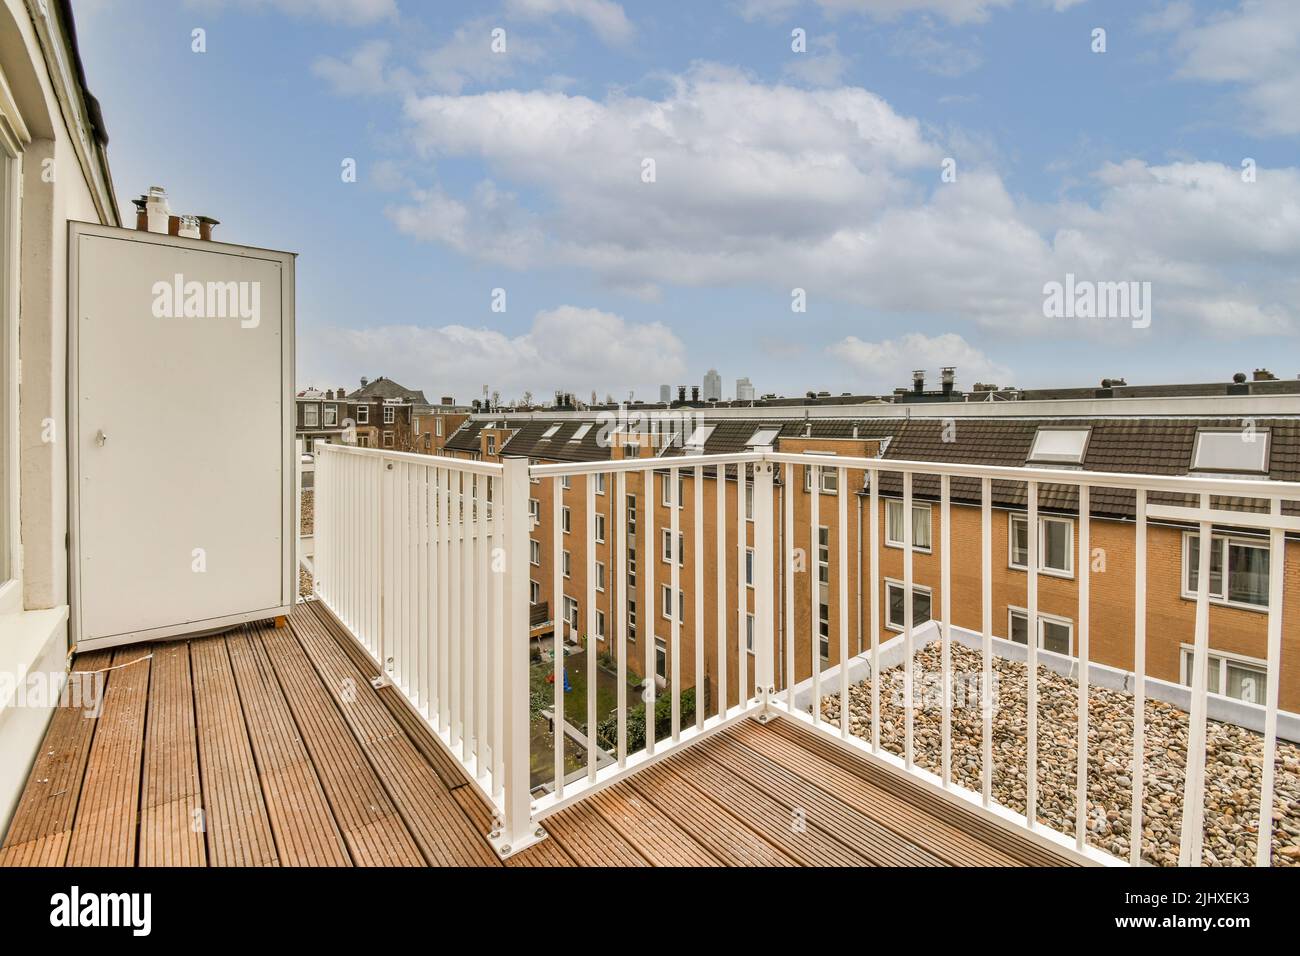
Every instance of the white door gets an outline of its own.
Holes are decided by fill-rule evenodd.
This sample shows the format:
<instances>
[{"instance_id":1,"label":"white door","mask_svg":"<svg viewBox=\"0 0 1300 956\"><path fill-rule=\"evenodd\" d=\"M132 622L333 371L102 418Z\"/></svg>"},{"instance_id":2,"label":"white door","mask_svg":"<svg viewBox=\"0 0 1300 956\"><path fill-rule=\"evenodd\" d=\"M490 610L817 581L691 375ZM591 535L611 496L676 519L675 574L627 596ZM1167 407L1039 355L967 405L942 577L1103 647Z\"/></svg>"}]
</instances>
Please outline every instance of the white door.
<instances>
[{"instance_id":1,"label":"white door","mask_svg":"<svg viewBox=\"0 0 1300 956\"><path fill-rule=\"evenodd\" d=\"M281 606L283 570L284 369L281 345L283 264L273 259L101 235L75 235L76 265L74 376L75 512L78 641L120 637L140 639L202 627L205 621ZM218 313L233 302L234 315L192 313ZM183 294L202 287L200 300ZM179 276L182 298L174 300Z\"/></svg>"}]
</instances>

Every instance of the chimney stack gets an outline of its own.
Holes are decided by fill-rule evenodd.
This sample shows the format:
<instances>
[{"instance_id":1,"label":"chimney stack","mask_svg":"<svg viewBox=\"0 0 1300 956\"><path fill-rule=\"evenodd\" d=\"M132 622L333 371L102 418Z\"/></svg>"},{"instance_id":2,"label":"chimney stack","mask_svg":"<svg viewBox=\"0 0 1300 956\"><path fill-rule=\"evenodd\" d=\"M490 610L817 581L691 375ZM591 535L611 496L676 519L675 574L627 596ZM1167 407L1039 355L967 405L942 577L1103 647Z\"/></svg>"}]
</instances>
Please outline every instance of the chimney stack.
<instances>
[{"instance_id":1,"label":"chimney stack","mask_svg":"<svg viewBox=\"0 0 1300 956\"><path fill-rule=\"evenodd\" d=\"M913 375L913 390L914 394L919 395L923 394L925 381L925 370L914 370Z\"/></svg>"},{"instance_id":2,"label":"chimney stack","mask_svg":"<svg viewBox=\"0 0 1300 956\"><path fill-rule=\"evenodd\" d=\"M1258 368L1254 370L1252 381L1258 382L1263 381L1275 381L1277 377L1266 368Z\"/></svg>"},{"instance_id":3,"label":"chimney stack","mask_svg":"<svg viewBox=\"0 0 1300 956\"><path fill-rule=\"evenodd\" d=\"M953 391L955 378L955 367L944 367L941 372L942 380L942 391L945 396L951 395Z\"/></svg>"},{"instance_id":4,"label":"chimney stack","mask_svg":"<svg viewBox=\"0 0 1300 956\"><path fill-rule=\"evenodd\" d=\"M692 386L691 391L691 398L692 402L698 402L700 397L700 386Z\"/></svg>"},{"instance_id":5,"label":"chimney stack","mask_svg":"<svg viewBox=\"0 0 1300 956\"><path fill-rule=\"evenodd\" d=\"M686 402L686 386L678 386L678 401L682 403Z\"/></svg>"}]
</instances>

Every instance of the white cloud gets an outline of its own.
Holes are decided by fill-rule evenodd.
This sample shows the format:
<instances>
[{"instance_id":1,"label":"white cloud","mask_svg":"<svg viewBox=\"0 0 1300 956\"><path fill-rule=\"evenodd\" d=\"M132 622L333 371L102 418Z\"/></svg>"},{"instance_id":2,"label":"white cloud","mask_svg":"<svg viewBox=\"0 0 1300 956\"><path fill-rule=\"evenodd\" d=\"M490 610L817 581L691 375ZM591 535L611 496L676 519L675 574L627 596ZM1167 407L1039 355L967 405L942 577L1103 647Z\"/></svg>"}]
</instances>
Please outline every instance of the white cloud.
<instances>
[{"instance_id":1,"label":"white cloud","mask_svg":"<svg viewBox=\"0 0 1300 956\"><path fill-rule=\"evenodd\" d=\"M508 0L506 9L509 14L525 18L544 18L560 15L572 16L587 22L605 42L613 44L624 44L632 38L634 30L621 5L610 0Z\"/></svg>"},{"instance_id":2,"label":"white cloud","mask_svg":"<svg viewBox=\"0 0 1300 956\"><path fill-rule=\"evenodd\" d=\"M394 76L388 65L390 44L382 40L373 40L361 45L347 60L326 56L318 57L312 64L312 72L328 82L335 92L341 95L373 95L390 92L395 88Z\"/></svg>"},{"instance_id":3,"label":"white cloud","mask_svg":"<svg viewBox=\"0 0 1300 956\"><path fill-rule=\"evenodd\" d=\"M888 393L901 382L909 381L912 369L926 369L933 373L945 366L956 366L963 379L958 387L969 388L977 382L991 383L1005 386L1013 383L1013 372L994 361L956 332L930 336L920 333L909 333L894 339L876 342L864 341L855 336L848 336L827 348L827 352L847 365L861 380L855 383L864 391L872 393Z\"/></svg>"},{"instance_id":4,"label":"white cloud","mask_svg":"<svg viewBox=\"0 0 1300 956\"><path fill-rule=\"evenodd\" d=\"M436 327L395 325L364 329L329 327L304 340L303 379L326 382L354 380L359 373L382 374L411 387L437 387L438 393L478 396L484 383L500 391L505 399L520 396L525 389L543 396L558 388L584 393L589 389L623 395L631 385L647 396L658 382L681 379L685 368L685 347L672 331L660 323L634 323L608 312L568 305L537 313L527 333L512 337L494 329L453 324Z\"/></svg>"},{"instance_id":5,"label":"white cloud","mask_svg":"<svg viewBox=\"0 0 1300 956\"><path fill-rule=\"evenodd\" d=\"M834 86L840 83L851 61L839 51L837 37L833 34L813 36L809 41L807 53L794 54L782 67L782 76L811 86Z\"/></svg>"},{"instance_id":6,"label":"white cloud","mask_svg":"<svg viewBox=\"0 0 1300 956\"><path fill-rule=\"evenodd\" d=\"M1243 0L1236 10L1211 16L1196 24L1190 24L1191 13L1178 3L1165 11L1165 19L1152 24L1178 30L1176 43L1183 60L1176 74L1181 78L1236 85L1250 125L1255 131L1266 135L1293 136L1300 134L1300 24L1300 5L1292 0Z\"/></svg>"},{"instance_id":7,"label":"white cloud","mask_svg":"<svg viewBox=\"0 0 1300 956\"><path fill-rule=\"evenodd\" d=\"M189 5L201 9L218 9L223 7L234 6L255 10L269 10L305 18L315 18L348 25L362 25L396 18L398 11L396 0L189 0Z\"/></svg>"}]
</instances>

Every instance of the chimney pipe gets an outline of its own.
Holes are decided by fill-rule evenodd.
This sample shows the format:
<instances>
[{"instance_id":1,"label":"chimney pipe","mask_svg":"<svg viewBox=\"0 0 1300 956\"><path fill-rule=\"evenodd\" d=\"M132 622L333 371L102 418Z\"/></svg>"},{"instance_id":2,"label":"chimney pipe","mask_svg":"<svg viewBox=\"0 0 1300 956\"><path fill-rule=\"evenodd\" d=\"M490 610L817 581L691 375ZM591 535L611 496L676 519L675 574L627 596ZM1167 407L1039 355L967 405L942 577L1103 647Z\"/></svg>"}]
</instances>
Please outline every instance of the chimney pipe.
<instances>
[{"instance_id":1,"label":"chimney pipe","mask_svg":"<svg viewBox=\"0 0 1300 956\"><path fill-rule=\"evenodd\" d=\"M700 394L700 386L692 386L691 393L691 398L692 402L698 402Z\"/></svg>"},{"instance_id":2,"label":"chimney pipe","mask_svg":"<svg viewBox=\"0 0 1300 956\"><path fill-rule=\"evenodd\" d=\"M913 393L920 396L924 391L925 377L925 370L914 370L913 375Z\"/></svg>"},{"instance_id":3,"label":"chimney pipe","mask_svg":"<svg viewBox=\"0 0 1300 956\"><path fill-rule=\"evenodd\" d=\"M944 367L942 370L942 389L945 396L951 395L954 387L955 371L955 367Z\"/></svg>"},{"instance_id":4,"label":"chimney pipe","mask_svg":"<svg viewBox=\"0 0 1300 956\"><path fill-rule=\"evenodd\" d=\"M684 403L686 400L686 386L678 386L678 401Z\"/></svg>"}]
</instances>

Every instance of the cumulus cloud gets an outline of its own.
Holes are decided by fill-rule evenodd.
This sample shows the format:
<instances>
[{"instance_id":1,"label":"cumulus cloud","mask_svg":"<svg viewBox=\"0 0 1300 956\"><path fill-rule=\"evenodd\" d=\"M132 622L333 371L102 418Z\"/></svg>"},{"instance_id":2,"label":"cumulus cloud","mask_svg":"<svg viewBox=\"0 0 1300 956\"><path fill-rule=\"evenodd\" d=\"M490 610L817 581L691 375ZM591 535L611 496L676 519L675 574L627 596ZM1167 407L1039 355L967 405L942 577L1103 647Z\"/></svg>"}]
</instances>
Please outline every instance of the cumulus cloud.
<instances>
[{"instance_id":1,"label":"cumulus cloud","mask_svg":"<svg viewBox=\"0 0 1300 956\"><path fill-rule=\"evenodd\" d=\"M1190 7L1181 3L1172 4L1146 25L1174 31L1181 61L1176 75L1185 79L1234 85L1252 128L1263 135L1294 136L1300 133L1300 15L1300 5L1291 0L1243 0L1235 10L1197 20Z\"/></svg>"},{"instance_id":2,"label":"cumulus cloud","mask_svg":"<svg viewBox=\"0 0 1300 956\"><path fill-rule=\"evenodd\" d=\"M543 396L554 389L591 388L624 396L630 385L648 396L657 382L681 379L685 366L685 347L672 331L660 323L632 323L613 313L563 304L557 308L537 313L527 333L513 337L495 329L454 324L435 327L395 325L364 329L327 327L304 341L303 380L326 382L352 380L364 371L377 372L415 388L437 383L438 390L463 396L478 395L484 384L501 391L504 398L519 397L526 389Z\"/></svg>"},{"instance_id":3,"label":"cumulus cloud","mask_svg":"<svg viewBox=\"0 0 1300 956\"><path fill-rule=\"evenodd\" d=\"M804 89L767 84L719 67L702 66L671 80L660 99L611 95L602 100L551 91L498 91L469 96L409 97L405 103L413 140L425 158L468 157L484 162L489 175L468 195L426 189L394 204L389 216L407 234L515 268L557 263L592 270L609 285L652 298L659 286L759 285L784 296L797 285L819 296L900 314L944 314L1005 328L1056 336L1113 334L1110 326L1043 318L1043 285L1071 273L1095 281L1152 282L1155 323L1249 335L1293 327L1297 287L1289 263L1300 257L1300 171L1260 169L1255 182L1244 182L1240 170L1215 163L1150 164L1135 159L1097 169L1095 200L1041 205L1013 196L997 173L967 161L954 183L939 183L939 161L956 146L935 141L915 119L900 114L879 97L861 88ZM655 161L654 182L642 181L645 160Z\"/></svg>"},{"instance_id":4,"label":"cumulus cloud","mask_svg":"<svg viewBox=\"0 0 1300 956\"><path fill-rule=\"evenodd\" d=\"M966 379L958 386L968 388L976 382L992 383L1005 386L1014 383L1011 370L993 361L982 351L969 343L960 334L950 333L930 336L920 333L909 333L894 339L875 342L865 341L855 336L848 336L827 348L827 352L842 362L859 377L863 390L874 393L888 393L901 382L909 381L911 370L921 368L934 371L944 366L955 366Z\"/></svg>"},{"instance_id":5,"label":"cumulus cloud","mask_svg":"<svg viewBox=\"0 0 1300 956\"><path fill-rule=\"evenodd\" d=\"M631 39L634 30L621 5L610 0L509 0L506 7L507 13L524 18L541 18L563 15L575 17L584 21L607 43L622 44Z\"/></svg>"}]
</instances>

